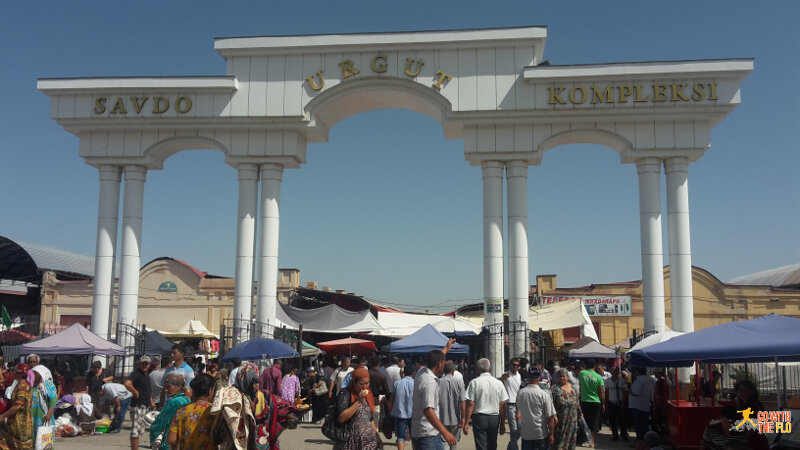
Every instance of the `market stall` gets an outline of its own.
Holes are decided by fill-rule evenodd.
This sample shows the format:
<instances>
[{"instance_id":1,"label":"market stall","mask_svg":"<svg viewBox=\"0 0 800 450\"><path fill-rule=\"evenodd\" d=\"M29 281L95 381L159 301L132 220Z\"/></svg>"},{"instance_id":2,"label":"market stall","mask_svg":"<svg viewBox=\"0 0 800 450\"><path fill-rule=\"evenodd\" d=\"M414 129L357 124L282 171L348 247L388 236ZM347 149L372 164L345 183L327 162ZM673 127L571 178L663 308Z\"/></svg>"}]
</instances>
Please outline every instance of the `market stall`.
<instances>
[{"instance_id":1,"label":"market stall","mask_svg":"<svg viewBox=\"0 0 800 450\"><path fill-rule=\"evenodd\" d=\"M426 353L432 350L442 350L449 343L449 338L429 324L407 337L391 343L382 348L383 352L400 353L410 353L415 354ZM470 347L467 345L455 343L449 352L453 354L457 354L468 355Z\"/></svg>"},{"instance_id":2,"label":"market stall","mask_svg":"<svg viewBox=\"0 0 800 450\"><path fill-rule=\"evenodd\" d=\"M797 337L797 331L800 327L800 319L771 314L754 319L728 323L674 337L666 341L632 351L628 353L632 365L642 367L687 367L699 361L706 363L777 362L800 361L800 341ZM699 445L704 427L710 419L719 417L720 405L714 405L713 400L706 402L679 400L669 401L667 415L670 439L682 448L688 448ZM781 377L776 368L776 377ZM778 409L783 406L779 402Z\"/></svg>"},{"instance_id":3,"label":"market stall","mask_svg":"<svg viewBox=\"0 0 800 450\"><path fill-rule=\"evenodd\" d=\"M54 354L59 355L96 355L119 356L125 353L122 347L107 341L93 333L78 323L75 323L66 329L49 337L21 345L21 354L29 354L34 353L42 355L50 355Z\"/></svg>"}]
</instances>

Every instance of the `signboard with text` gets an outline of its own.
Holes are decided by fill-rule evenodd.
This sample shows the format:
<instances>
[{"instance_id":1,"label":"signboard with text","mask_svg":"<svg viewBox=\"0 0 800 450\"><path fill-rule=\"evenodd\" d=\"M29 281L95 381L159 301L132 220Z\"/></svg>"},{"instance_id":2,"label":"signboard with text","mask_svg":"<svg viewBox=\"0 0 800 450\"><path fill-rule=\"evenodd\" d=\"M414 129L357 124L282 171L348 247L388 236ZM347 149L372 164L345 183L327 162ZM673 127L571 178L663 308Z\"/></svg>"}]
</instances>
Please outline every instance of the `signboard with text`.
<instances>
[{"instance_id":1,"label":"signboard with text","mask_svg":"<svg viewBox=\"0 0 800 450\"><path fill-rule=\"evenodd\" d=\"M631 316L631 296L542 296L540 299L542 305L558 303L564 301L577 299L582 301L586 309L589 316L623 316L627 317Z\"/></svg>"}]
</instances>

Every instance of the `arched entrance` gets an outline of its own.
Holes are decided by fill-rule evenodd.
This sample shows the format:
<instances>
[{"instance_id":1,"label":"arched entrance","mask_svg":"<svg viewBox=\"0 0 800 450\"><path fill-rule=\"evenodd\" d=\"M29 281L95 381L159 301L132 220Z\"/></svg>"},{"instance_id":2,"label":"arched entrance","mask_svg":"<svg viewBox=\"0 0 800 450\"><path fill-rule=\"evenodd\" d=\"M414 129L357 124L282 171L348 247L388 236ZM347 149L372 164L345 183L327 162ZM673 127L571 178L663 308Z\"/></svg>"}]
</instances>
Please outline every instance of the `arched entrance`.
<instances>
[{"instance_id":1,"label":"arched entrance","mask_svg":"<svg viewBox=\"0 0 800 450\"><path fill-rule=\"evenodd\" d=\"M565 143L589 142L607 145L620 153L622 163L636 164L639 178L645 320L647 330L664 328L661 233L660 176L662 166L666 170L674 328L683 332L693 329L687 169L710 146L710 129L740 103L739 84L753 68L753 60L716 60L561 66L542 64L546 27L481 30L217 39L214 47L227 60L228 74L221 77L40 79L38 88L52 97L52 117L80 139L80 155L101 172L94 310L109 308L121 175L125 180L121 250L120 322L135 324L143 190L147 171L160 169L166 156L184 148L216 148L226 153L226 162L238 170L239 188L234 319L249 323L256 219L265 231L261 234L256 320L267 324L275 315L280 193L283 171L305 163L307 142L325 141L334 123L359 112L383 108L407 108L440 120L447 138L463 140L466 161L482 168L483 186L484 297L485 325L503 328L503 298L509 298L510 353L526 352L528 294L527 189L528 166L539 164L546 149ZM502 340L492 343L489 355L496 373L503 367ZM508 227L508 294L504 293L504 220ZM92 322L98 333L109 325Z\"/></svg>"}]
</instances>

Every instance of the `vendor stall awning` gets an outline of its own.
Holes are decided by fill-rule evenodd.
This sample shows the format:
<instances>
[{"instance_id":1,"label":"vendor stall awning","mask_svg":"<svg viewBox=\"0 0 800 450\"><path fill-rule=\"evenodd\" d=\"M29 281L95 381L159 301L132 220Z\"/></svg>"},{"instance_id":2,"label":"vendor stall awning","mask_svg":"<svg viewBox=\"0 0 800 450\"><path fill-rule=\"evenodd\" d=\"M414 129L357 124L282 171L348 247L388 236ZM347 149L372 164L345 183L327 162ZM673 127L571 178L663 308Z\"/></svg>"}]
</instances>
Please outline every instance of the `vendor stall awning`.
<instances>
[{"instance_id":1,"label":"vendor stall awning","mask_svg":"<svg viewBox=\"0 0 800 450\"><path fill-rule=\"evenodd\" d=\"M731 322L677 336L667 341L629 352L631 364L645 367L656 366L687 366L698 360L709 363L800 361L800 340L797 335L800 328L800 319L771 314L754 319Z\"/></svg>"},{"instance_id":2,"label":"vendor stall awning","mask_svg":"<svg viewBox=\"0 0 800 450\"><path fill-rule=\"evenodd\" d=\"M342 333L371 332L383 329L368 309L358 312L348 311L336 305L329 305L318 308L307 310L279 304L276 313L280 326L284 325L288 328L297 329L301 323L304 331L330 333Z\"/></svg>"},{"instance_id":3,"label":"vendor stall awning","mask_svg":"<svg viewBox=\"0 0 800 450\"><path fill-rule=\"evenodd\" d=\"M109 342L88 330L77 322L66 329L49 337L22 345L21 350L21 354L28 354L32 353L41 354L65 354L69 355L82 354L109 355L123 355L125 352L123 348L115 344Z\"/></svg>"},{"instance_id":4,"label":"vendor stall awning","mask_svg":"<svg viewBox=\"0 0 800 450\"><path fill-rule=\"evenodd\" d=\"M382 326L382 330L376 331L370 334L375 335L397 337L404 337L412 334L426 325L431 325L439 331L445 334L452 335L476 335L480 333L481 327L467 320L447 316L423 314L385 312L378 312L378 323Z\"/></svg>"}]
</instances>

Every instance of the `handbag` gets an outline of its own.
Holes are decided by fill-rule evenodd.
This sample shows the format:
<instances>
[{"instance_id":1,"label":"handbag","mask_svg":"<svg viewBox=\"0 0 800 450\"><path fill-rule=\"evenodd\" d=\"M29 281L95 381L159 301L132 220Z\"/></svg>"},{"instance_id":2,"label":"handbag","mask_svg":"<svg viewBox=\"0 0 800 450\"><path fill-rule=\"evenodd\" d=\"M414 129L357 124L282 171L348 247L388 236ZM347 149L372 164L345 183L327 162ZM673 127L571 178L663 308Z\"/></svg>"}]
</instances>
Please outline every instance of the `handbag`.
<instances>
[{"instance_id":1,"label":"handbag","mask_svg":"<svg viewBox=\"0 0 800 450\"><path fill-rule=\"evenodd\" d=\"M314 395L318 396L322 396L327 394L329 391L327 384L323 382L321 385L313 390Z\"/></svg>"},{"instance_id":2,"label":"handbag","mask_svg":"<svg viewBox=\"0 0 800 450\"><path fill-rule=\"evenodd\" d=\"M55 427L47 425L45 426L41 426L37 428L35 444L35 450L54 450L55 434Z\"/></svg>"},{"instance_id":3,"label":"handbag","mask_svg":"<svg viewBox=\"0 0 800 450\"><path fill-rule=\"evenodd\" d=\"M322 427L322 432L324 436L336 442L347 442L349 439L352 432L352 419L342 424L338 422L338 417L336 405L332 404L328 411L328 413L325 418Z\"/></svg>"}]
</instances>

